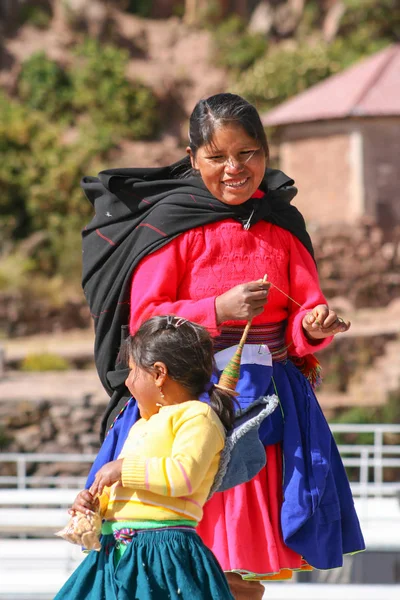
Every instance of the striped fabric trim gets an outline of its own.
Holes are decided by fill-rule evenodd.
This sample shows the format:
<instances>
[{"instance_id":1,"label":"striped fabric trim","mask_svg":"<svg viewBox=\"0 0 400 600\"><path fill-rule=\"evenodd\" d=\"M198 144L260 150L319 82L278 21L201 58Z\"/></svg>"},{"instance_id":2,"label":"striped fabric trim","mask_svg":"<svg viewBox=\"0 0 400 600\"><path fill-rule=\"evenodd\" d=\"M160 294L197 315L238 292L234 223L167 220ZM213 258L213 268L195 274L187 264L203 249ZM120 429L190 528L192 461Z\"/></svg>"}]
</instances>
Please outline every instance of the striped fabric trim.
<instances>
[{"instance_id":1,"label":"striped fabric trim","mask_svg":"<svg viewBox=\"0 0 400 600\"><path fill-rule=\"evenodd\" d=\"M108 430L106 436L107 437L111 430L115 425L116 422L120 416L126 409L129 404L133 399L131 396L119 412L115 417Z\"/></svg>"},{"instance_id":2,"label":"striped fabric trim","mask_svg":"<svg viewBox=\"0 0 400 600\"><path fill-rule=\"evenodd\" d=\"M167 471L166 460L164 456L161 460L162 467L164 476L166 483L166 494L167 496L171 496L171 487L170 482Z\"/></svg>"},{"instance_id":3,"label":"striped fabric trim","mask_svg":"<svg viewBox=\"0 0 400 600\"><path fill-rule=\"evenodd\" d=\"M192 492L192 486L189 478L183 466L179 460L177 460L177 462L179 466L185 480L188 490L189 494L193 493Z\"/></svg>"},{"instance_id":4,"label":"striped fabric trim","mask_svg":"<svg viewBox=\"0 0 400 600\"><path fill-rule=\"evenodd\" d=\"M285 346L284 338L286 327L286 321L280 321L282 322L259 325L252 325L247 336L246 344L266 344L270 350L273 360L277 362L286 360L288 346ZM239 343L243 331L243 327L222 327L221 334L214 339L214 347L215 353L219 351Z\"/></svg>"},{"instance_id":5,"label":"striped fabric trim","mask_svg":"<svg viewBox=\"0 0 400 600\"><path fill-rule=\"evenodd\" d=\"M295 569L290 568L286 567L282 567L279 572L273 573L257 573L241 569L234 569L228 572L238 573L246 581L277 581L290 580L295 572L311 571L315 570L304 560L306 559L302 558L300 567Z\"/></svg>"},{"instance_id":6,"label":"striped fabric trim","mask_svg":"<svg viewBox=\"0 0 400 600\"><path fill-rule=\"evenodd\" d=\"M166 462L166 468L168 479L170 486L170 496L175 496L175 489L173 477L171 474L170 462Z\"/></svg>"},{"instance_id":7,"label":"striped fabric trim","mask_svg":"<svg viewBox=\"0 0 400 600\"><path fill-rule=\"evenodd\" d=\"M191 498L186 497L182 496L181 495L181 499L193 504L202 510L203 510L203 508L201 504Z\"/></svg>"}]
</instances>

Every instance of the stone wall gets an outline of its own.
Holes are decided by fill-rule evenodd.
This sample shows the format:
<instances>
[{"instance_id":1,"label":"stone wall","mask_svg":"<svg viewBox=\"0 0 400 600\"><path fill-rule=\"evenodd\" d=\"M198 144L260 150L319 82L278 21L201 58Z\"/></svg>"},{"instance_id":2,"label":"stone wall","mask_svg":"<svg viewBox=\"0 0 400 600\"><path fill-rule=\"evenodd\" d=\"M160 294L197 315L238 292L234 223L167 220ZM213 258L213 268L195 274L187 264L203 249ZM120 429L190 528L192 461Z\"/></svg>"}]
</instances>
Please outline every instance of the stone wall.
<instances>
[{"instance_id":1,"label":"stone wall","mask_svg":"<svg viewBox=\"0 0 400 600\"><path fill-rule=\"evenodd\" d=\"M370 219L365 218L356 224L350 225L336 224L312 232L312 236L322 289L332 304L339 296L342 306L350 311L355 309L385 307L398 301L400 297L400 227L393 230L389 236Z\"/></svg>"},{"instance_id":2,"label":"stone wall","mask_svg":"<svg viewBox=\"0 0 400 600\"><path fill-rule=\"evenodd\" d=\"M39 401L26 400L21 402L13 403L6 401L0 403L0 451L23 453L50 453L96 454L100 446L99 439L100 423L105 407L101 404L92 403L87 395L79 401L72 402L62 401L51 402L47 400ZM34 471L36 476L86 476L88 472L88 463L39 463L31 466L28 475ZM0 475L16 475L15 464L5 462L0 464Z\"/></svg>"}]
</instances>

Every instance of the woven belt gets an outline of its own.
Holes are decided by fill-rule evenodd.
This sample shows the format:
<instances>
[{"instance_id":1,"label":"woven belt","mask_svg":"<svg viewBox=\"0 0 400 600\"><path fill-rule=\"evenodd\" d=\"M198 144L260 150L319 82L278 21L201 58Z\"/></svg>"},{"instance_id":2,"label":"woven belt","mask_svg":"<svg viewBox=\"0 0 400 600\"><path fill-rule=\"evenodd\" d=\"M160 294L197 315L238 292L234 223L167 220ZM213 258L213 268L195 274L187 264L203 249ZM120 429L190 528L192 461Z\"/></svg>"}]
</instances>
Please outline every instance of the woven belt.
<instances>
[{"instance_id":1,"label":"woven belt","mask_svg":"<svg viewBox=\"0 0 400 600\"><path fill-rule=\"evenodd\" d=\"M195 527L187 526L165 526L167 527L151 528L140 529L128 528L123 528L113 531L113 535L115 540L121 544L128 545L138 533L150 532L159 531L174 530L183 531L195 531Z\"/></svg>"},{"instance_id":2,"label":"woven belt","mask_svg":"<svg viewBox=\"0 0 400 600\"><path fill-rule=\"evenodd\" d=\"M266 344L270 351L274 361L283 361L287 359L287 347L284 338L286 327L286 320L281 322L261 325L252 325L247 337L246 344ZM239 343L243 331L243 327L222 327L221 334L214 339L214 348L216 352Z\"/></svg>"}]
</instances>

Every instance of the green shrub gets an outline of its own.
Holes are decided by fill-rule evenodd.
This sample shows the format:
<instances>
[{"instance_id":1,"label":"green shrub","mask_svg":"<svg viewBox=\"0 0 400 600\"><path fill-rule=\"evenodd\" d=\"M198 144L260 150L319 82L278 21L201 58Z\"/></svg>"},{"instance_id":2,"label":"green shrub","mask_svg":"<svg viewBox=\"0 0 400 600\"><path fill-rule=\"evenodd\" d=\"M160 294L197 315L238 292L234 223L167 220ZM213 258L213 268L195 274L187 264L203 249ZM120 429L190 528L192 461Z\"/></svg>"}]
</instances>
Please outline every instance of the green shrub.
<instances>
[{"instance_id":1,"label":"green shrub","mask_svg":"<svg viewBox=\"0 0 400 600\"><path fill-rule=\"evenodd\" d=\"M0 93L0 151L2 158L0 162L0 184L2 192L0 196L0 212L2 216L2 226L9 231L13 230L13 239L19 239L28 235L31 230L31 221L26 200L29 194L30 186L37 182L37 176L41 173L37 166L42 160L42 156L34 156L32 152L32 143L46 127L46 121L40 114L31 112L16 102L11 101L4 95ZM56 137L52 140L56 144Z\"/></svg>"},{"instance_id":2,"label":"green shrub","mask_svg":"<svg viewBox=\"0 0 400 600\"><path fill-rule=\"evenodd\" d=\"M183 18L185 14L185 0L177 0L174 4L172 8L172 15L180 18Z\"/></svg>"},{"instance_id":3,"label":"green shrub","mask_svg":"<svg viewBox=\"0 0 400 600\"><path fill-rule=\"evenodd\" d=\"M213 30L214 30L216 23L220 23L223 19L223 14L224 12L222 4L220 0L209 0L205 3L201 3L199 7L196 12L198 26Z\"/></svg>"},{"instance_id":4,"label":"green shrub","mask_svg":"<svg viewBox=\"0 0 400 600\"><path fill-rule=\"evenodd\" d=\"M390 0L344 0L346 8L346 10L341 20L339 30L339 36L345 39L353 35L354 31L361 30L365 31L370 40L384 39L388 41L398 41L400 37L400 12L396 6L397 2Z\"/></svg>"},{"instance_id":5,"label":"green shrub","mask_svg":"<svg viewBox=\"0 0 400 600\"><path fill-rule=\"evenodd\" d=\"M217 64L228 69L240 71L249 67L266 52L267 47L267 43L264 37L259 34L253 34L247 33L245 22L238 16L233 16L221 23L214 32L215 58Z\"/></svg>"},{"instance_id":6,"label":"green shrub","mask_svg":"<svg viewBox=\"0 0 400 600\"><path fill-rule=\"evenodd\" d=\"M67 371L70 367L68 361L59 355L48 353L36 354L32 353L25 356L21 365L21 370L26 371Z\"/></svg>"},{"instance_id":7,"label":"green shrub","mask_svg":"<svg viewBox=\"0 0 400 600\"><path fill-rule=\"evenodd\" d=\"M19 11L19 20L20 24L25 24L27 23L36 27L40 29L46 29L49 27L51 20L51 12L43 7L35 6L27 4L28 5L22 5Z\"/></svg>"},{"instance_id":8,"label":"green shrub","mask_svg":"<svg viewBox=\"0 0 400 600\"><path fill-rule=\"evenodd\" d=\"M152 138L159 129L159 111L157 99L148 87L137 81L129 81L125 75L129 57L128 52L115 46L100 44L97 40L89 39L76 47L74 52L75 62L65 69L49 58L42 52L34 54L23 63L18 81L18 95L25 106L45 113L52 120L62 124L81 122L92 124L92 130L98 130L90 136L107 139L109 144L118 143L122 136L134 139Z\"/></svg>"},{"instance_id":9,"label":"green shrub","mask_svg":"<svg viewBox=\"0 0 400 600\"><path fill-rule=\"evenodd\" d=\"M249 69L245 73L234 86L240 94L263 109L271 108L332 74L340 69L340 65L329 61L326 47L322 42L312 47L306 43L296 48L287 48L280 45L272 47L266 55L260 59Z\"/></svg>"},{"instance_id":10,"label":"green shrub","mask_svg":"<svg viewBox=\"0 0 400 600\"><path fill-rule=\"evenodd\" d=\"M369 41L383 39L398 41L400 34L400 14L399 10L395 10L396 0L341 0L345 9L339 23L337 36L348 41L353 34L361 29L368 32ZM326 8L320 0L308 0L305 4L302 21L300 23L296 33L302 37L313 35L321 26L323 18L326 14Z\"/></svg>"},{"instance_id":11,"label":"green shrub","mask_svg":"<svg viewBox=\"0 0 400 600\"><path fill-rule=\"evenodd\" d=\"M387 424L400 423L400 387L398 390L390 393L385 404L378 407L371 407L355 406L351 408L343 410L329 422L333 423L368 424L382 423ZM373 433L367 433L349 434L343 433L336 433L335 436L337 443L344 444L348 443L369 444L373 444ZM392 443L400 444L399 434Z\"/></svg>"},{"instance_id":12,"label":"green shrub","mask_svg":"<svg viewBox=\"0 0 400 600\"><path fill-rule=\"evenodd\" d=\"M142 17L149 17L151 14L153 6L153 0L129 0L127 10L129 12L138 15Z\"/></svg>"},{"instance_id":13,"label":"green shrub","mask_svg":"<svg viewBox=\"0 0 400 600\"><path fill-rule=\"evenodd\" d=\"M101 128L81 128L73 144L64 144L61 140L65 132L61 126L49 123L45 117L38 112L29 111L18 103L0 94L0 150L2 157L0 164L0 207L1 219L0 232L3 240L12 245L36 232L46 232L43 241L33 249L28 262L20 260L17 248L8 252L7 261L3 259L0 271L1 288L13 288L16 278L23 279L27 268L32 276L37 272L50 277L61 270L67 278L75 277L79 286L81 253L80 231L92 213L92 207L85 198L79 185L80 180L84 174L97 172L105 167L107 151L112 147L112 137L105 135Z\"/></svg>"},{"instance_id":14,"label":"green shrub","mask_svg":"<svg viewBox=\"0 0 400 600\"><path fill-rule=\"evenodd\" d=\"M155 135L159 127L158 104L155 96L151 90L141 83L128 81L125 74L129 57L128 52L124 50L111 45L101 45L95 40L89 39L75 49L77 65L70 73L73 90L73 107L78 112L88 114L96 126L110 126L115 133L135 139L149 138Z\"/></svg>"},{"instance_id":15,"label":"green shrub","mask_svg":"<svg viewBox=\"0 0 400 600\"><path fill-rule=\"evenodd\" d=\"M360 28L351 36L351 40L339 38L329 45L321 40L312 45L305 41L291 48L281 44L270 49L265 56L255 62L233 85L234 90L263 109L270 109L332 75L337 73L361 58L372 54L386 45L386 40L371 40L364 30Z\"/></svg>"},{"instance_id":16,"label":"green shrub","mask_svg":"<svg viewBox=\"0 0 400 600\"><path fill-rule=\"evenodd\" d=\"M27 107L44 112L52 118L67 118L71 109L71 83L68 73L54 61L47 57L44 52L37 52L22 63L21 70L18 81L18 93L19 97Z\"/></svg>"},{"instance_id":17,"label":"green shrub","mask_svg":"<svg viewBox=\"0 0 400 600\"><path fill-rule=\"evenodd\" d=\"M13 439L8 433L3 425L0 425L0 451L2 452L6 450L13 440Z\"/></svg>"},{"instance_id":18,"label":"green shrub","mask_svg":"<svg viewBox=\"0 0 400 600\"><path fill-rule=\"evenodd\" d=\"M11 253L4 256L0 256L0 292L5 291L15 291L19 289L34 268L35 265L33 260L27 257L23 256L20 252L16 251L15 253Z\"/></svg>"}]
</instances>

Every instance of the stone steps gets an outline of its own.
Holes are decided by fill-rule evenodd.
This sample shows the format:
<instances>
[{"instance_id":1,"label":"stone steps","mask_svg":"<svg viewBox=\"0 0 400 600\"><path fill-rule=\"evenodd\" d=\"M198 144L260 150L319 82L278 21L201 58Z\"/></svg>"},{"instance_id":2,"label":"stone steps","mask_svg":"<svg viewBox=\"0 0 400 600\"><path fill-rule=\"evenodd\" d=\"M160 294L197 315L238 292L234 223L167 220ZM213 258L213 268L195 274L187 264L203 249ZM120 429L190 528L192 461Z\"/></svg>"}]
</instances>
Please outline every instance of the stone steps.
<instances>
[{"instance_id":1,"label":"stone steps","mask_svg":"<svg viewBox=\"0 0 400 600\"><path fill-rule=\"evenodd\" d=\"M350 383L349 389L346 395L349 397L349 404L357 404L378 406L386 403L389 393L393 392L399 389L400 385L400 336L396 339L387 343L385 347L385 353L374 361L374 363L363 375L360 381Z\"/></svg>"}]
</instances>

